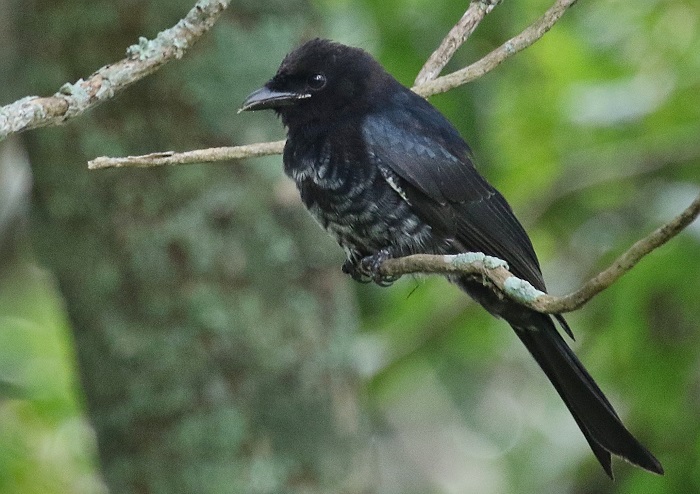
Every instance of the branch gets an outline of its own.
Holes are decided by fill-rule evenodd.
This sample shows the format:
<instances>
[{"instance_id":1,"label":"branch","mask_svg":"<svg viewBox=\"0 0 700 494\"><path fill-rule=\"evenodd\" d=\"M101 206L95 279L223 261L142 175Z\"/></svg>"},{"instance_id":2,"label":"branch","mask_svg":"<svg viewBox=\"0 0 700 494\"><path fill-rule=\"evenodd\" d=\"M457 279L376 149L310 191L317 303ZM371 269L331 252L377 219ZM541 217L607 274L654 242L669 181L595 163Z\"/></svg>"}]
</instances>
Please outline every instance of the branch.
<instances>
[{"instance_id":1,"label":"branch","mask_svg":"<svg viewBox=\"0 0 700 494\"><path fill-rule=\"evenodd\" d=\"M420 85L413 88L415 92L425 97L444 92L472 81L488 73L508 58L530 46L550 30L553 26L577 0L556 0L553 6L546 11L543 16L529 26L518 35L512 38L476 62L464 68Z\"/></svg>"},{"instance_id":2,"label":"branch","mask_svg":"<svg viewBox=\"0 0 700 494\"><path fill-rule=\"evenodd\" d=\"M452 28L436 50L432 54L423 66L415 80L415 86L429 81L435 79L446 65L460 46L468 39L485 16L493 10L502 0L472 0L467 10L457 24Z\"/></svg>"},{"instance_id":3,"label":"branch","mask_svg":"<svg viewBox=\"0 0 700 494\"><path fill-rule=\"evenodd\" d=\"M606 269L587 282L578 290L568 295L560 297L551 296L534 288L530 283L515 276L509 272L506 261L479 253L467 253L455 255L434 255L420 254L384 261L380 269L380 274L391 277L415 273L431 273L473 275L479 277L498 292L538 312L556 314L574 311L584 305L596 295L610 286L624 274L630 270L645 256L675 236L694 221L700 213L700 194L682 213L633 245Z\"/></svg>"},{"instance_id":4,"label":"branch","mask_svg":"<svg viewBox=\"0 0 700 494\"><path fill-rule=\"evenodd\" d=\"M203 149L179 153L172 151L160 152L144 155L115 158L105 157L99 157L88 162L88 168L92 170L96 169L128 166L135 167L149 167L165 165L177 165L199 163L210 163L250 157L256 157L279 154L283 151L285 140L268 142L230 147L223 147Z\"/></svg>"},{"instance_id":5,"label":"branch","mask_svg":"<svg viewBox=\"0 0 700 494\"><path fill-rule=\"evenodd\" d=\"M99 69L86 80L80 79L73 84L65 83L54 96L45 97L29 96L0 108L0 141L11 134L46 126L59 125L77 116L96 105L113 97L128 86L159 69L163 65L171 60L181 58L196 40L210 29L230 0L199 0L183 19L174 26L161 32L152 40L141 37L139 43L128 48L126 58L113 64L107 65Z\"/></svg>"},{"instance_id":6,"label":"branch","mask_svg":"<svg viewBox=\"0 0 700 494\"><path fill-rule=\"evenodd\" d=\"M142 38L127 50L128 58L98 70L87 80L65 85L52 97L27 97L0 109L0 140L10 134L43 126L60 124L101 102L111 98L125 87L154 72L173 58L181 58L186 50L211 27L230 0L200 0L184 19L173 27L160 33L151 41ZM512 275L504 261L477 252L449 256L417 255L384 261L380 269L381 275L392 276L414 273L454 273L478 276L500 293L542 313L561 313L576 310L613 283L649 253L676 235L695 220L700 212L700 196L678 216L635 244L611 265L569 296L555 297L539 291L526 281ZM452 29L421 70L412 89L424 97L443 92L483 76L511 56L527 48L543 36L577 0L557 0L544 15L516 36L471 65L442 77L436 77L485 16L498 4L501 0L474 0L460 20ZM99 157L89 163L89 169L129 166L145 167L165 165L210 162L278 154L283 150L284 140L239 146L205 149L179 153L170 151L120 158Z\"/></svg>"},{"instance_id":7,"label":"branch","mask_svg":"<svg viewBox=\"0 0 700 494\"><path fill-rule=\"evenodd\" d=\"M531 45L544 35L563 15L567 9L574 4L577 0L556 0L554 4L543 16L528 27L520 34L511 39L478 61L463 69L427 82L414 86L412 90L423 97L427 97L434 94L445 92L453 88L467 83L482 76L492 70L509 57L521 51ZM159 153L147 155L118 158L100 157L87 163L90 169L105 168L115 166L150 166L180 164L201 163L205 153L194 159L189 153L168 153ZM211 156L216 156L215 161L221 161L258 156L263 154L256 154L247 146L238 146L227 148L214 148ZM462 19L467 16L472 5L482 5L487 3L494 6L499 2L495 0L482 0L472 3ZM273 149L280 143L261 143ZM283 146L280 146L279 151L268 153L273 154L281 153Z\"/></svg>"}]
</instances>

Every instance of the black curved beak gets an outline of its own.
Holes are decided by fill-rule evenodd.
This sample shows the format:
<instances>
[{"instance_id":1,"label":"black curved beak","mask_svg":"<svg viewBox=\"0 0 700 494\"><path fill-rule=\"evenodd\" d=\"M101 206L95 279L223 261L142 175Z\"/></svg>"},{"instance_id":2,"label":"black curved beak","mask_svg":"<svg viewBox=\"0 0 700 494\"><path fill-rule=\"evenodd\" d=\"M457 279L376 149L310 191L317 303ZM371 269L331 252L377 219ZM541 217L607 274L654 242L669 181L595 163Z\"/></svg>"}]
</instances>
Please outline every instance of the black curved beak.
<instances>
[{"instance_id":1,"label":"black curved beak","mask_svg":"<svg viewBox=\"0 0 700 494\"><path fill-rule=\"evenodd\" d=\"M267 109L272 109L284 106L288 106L301 99L309 98L312 95L308 93L299 93L279 91L272 90L264 86L249 95L242 104L238 112L249 111L253 111Z\"/></svg>"}]
</instances>

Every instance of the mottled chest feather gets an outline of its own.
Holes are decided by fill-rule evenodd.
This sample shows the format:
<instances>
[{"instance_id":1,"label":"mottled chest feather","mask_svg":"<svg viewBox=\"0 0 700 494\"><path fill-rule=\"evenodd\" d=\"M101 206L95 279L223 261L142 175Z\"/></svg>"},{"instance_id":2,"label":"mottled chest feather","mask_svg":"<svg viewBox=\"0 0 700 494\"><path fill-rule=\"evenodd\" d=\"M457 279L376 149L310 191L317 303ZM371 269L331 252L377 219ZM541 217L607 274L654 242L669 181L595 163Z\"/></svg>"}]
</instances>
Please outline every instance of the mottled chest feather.
<instances>
[{"instance_id":1,"label":"mottled chest feather","mask_svg":"<svg viewBox=\"0 0 700 494\"><path fill-rule=\"evenodd\" d=\"M425 243L431 229L415 215L401 187L400 179L378 161L375 156L360 149L343 146L334 146L330 139L305 149L297 146L288 146L284 153L285 171L296 183L305 206L322 227L332 234L347 252L357 252L368 255L384 248L390 248L405 253L417 251L417 246Z\"/></svg>"}]
</instances>

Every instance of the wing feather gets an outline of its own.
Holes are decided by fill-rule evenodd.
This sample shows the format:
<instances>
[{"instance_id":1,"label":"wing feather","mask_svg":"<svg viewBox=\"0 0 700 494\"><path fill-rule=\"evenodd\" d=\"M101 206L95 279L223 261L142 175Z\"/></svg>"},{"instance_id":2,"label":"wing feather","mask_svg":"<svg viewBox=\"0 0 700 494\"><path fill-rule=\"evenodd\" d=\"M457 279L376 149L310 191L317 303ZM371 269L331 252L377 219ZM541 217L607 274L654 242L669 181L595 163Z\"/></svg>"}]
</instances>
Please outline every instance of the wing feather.
<instances>
[{"instance_id":1,"label":"wing feather","mask_svg":"<svg viewBox=\"0 0 700 494\"><path fill-rule=\"evenodd\" d=\"M508 262L514 274L527 280L540 290L545 288L538 261L529 238L503 196L480 175L473 165L469 147L450 123L435 109L419 96L401 92L393 104L367 116L362 127L362 133L372 158L377 166L390 169L401 183L390 183L392 187L401 189L416 214L438 231L455 239L464 249L496 256Z\"/></svg>"}]
</instances>

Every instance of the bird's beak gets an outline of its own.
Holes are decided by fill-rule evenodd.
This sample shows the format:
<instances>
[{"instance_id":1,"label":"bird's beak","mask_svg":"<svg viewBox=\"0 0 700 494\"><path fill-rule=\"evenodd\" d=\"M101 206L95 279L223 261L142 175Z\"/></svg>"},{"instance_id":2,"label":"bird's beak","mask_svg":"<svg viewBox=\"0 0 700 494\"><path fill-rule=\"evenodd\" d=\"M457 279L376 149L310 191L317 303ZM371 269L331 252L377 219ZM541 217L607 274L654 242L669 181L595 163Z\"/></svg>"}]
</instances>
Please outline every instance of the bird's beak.
<instances>
[{"instance_id":1,"label":"bird's beak","mask_svg":"<svg viewBox=\"0 0 700 494\"><path fill-rule=\"evenodd\" d=\"M278 91L272 90L264 86L249 95L245 100L238 111L238 113L245 111L251 111L276 108L284 106L288 106L301 99L309 98L312 95L308 93L301 93Z\"/></svg>"}]
</instances>

